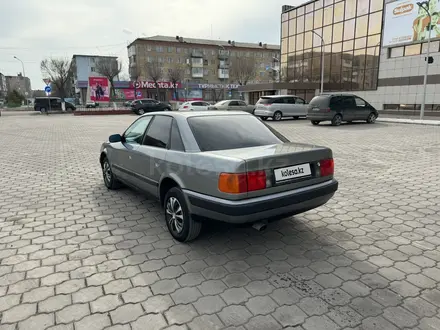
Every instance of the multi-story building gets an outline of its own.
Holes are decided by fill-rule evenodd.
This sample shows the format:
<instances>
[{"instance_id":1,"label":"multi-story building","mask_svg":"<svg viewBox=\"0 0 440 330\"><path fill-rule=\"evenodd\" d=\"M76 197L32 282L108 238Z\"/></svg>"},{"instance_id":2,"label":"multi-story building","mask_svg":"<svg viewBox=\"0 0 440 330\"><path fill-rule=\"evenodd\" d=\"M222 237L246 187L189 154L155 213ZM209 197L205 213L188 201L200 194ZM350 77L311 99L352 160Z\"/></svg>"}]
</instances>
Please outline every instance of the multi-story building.
<instances>
[{"instance_id":1,"label":"multi-story building","mask_svg":"<svg viewBox=\"0 0 440 330\"><path fill-rule=\"evenodd\" d=\"M169 87L169 91L163 87L158 98L162 100L176 98L173 92L174 87L168 73L178 67L183 68L183 74L178 84L179 99L203 99L213 101L226 98L239 97L237 90L239 83L231 71L231 67L238 57L248 59L248 63L253 63L255 66L248 83L257 83L274 81L279 71L280 45L271 45L263 43L246 43L242 42L186 38L181 36L172 37L168 36L155 36L147 38L139 38L128 45L129 67L132 81L138 79L137 87L141 89L144 97L156 97L151 75L149 73L148 66L160 64L161 68L161 86ZM228 91L227 95L223 95L224 86ZM136 78L132 73L136 72Z\"/></svg>"},{"instance_id":2,"label":"multi-story building","mask_svg":"<svg viewBox=\"0 0 440 330\"><path fill-rule=\"evenodd\" d=\"M0 102L4 102L8 91L7 87L6 78L1 72L0 75Z\"/></svg>"},{"instance_id":3,"label":"multi-story building","mask_svg":"<svg viewBox=\"0 0 440 330\"><path fill-rule=\"evenodd\" d=\"M117 57L113 56L84 55L75 54L72 58L71 63L71 67L74 68L73 79L72 83L73 89L72 94L79 98L83 104L87 102L87 93L89 81L89 77L99 77L103 75L96 71L96 65L100 59L109 59L113 61L117 62Z\"/></svg>"},{"instance_id":4,"label":"multi-story building","mask_svg":"<svg viewBox=\"0 0 440 330\"><path fill-rule=\"evenodd\" d=\"M28 77L24 77L20 72L17 76L5 76L6 84L6 89L7 91L11 91L15 90L19 93L26 97L30 97L32 89L31 88L31 83L29 78Z\"/></svg>"},{"instance_id":5,"label":"multi-story building","mask_svg":"<svg viewBox=\"0 0 440 330\"><path fill-rule=\"evenodd\" d=\"M440 40L440 21L439 17L440 3L436 0L418 2L414 0L313 0L296 7L283 6L281 17L281 70L284 74L281 83L244 86L240 88L246 95L250 102L257 100L262 94L289 93L296 94L308 100L319 92L321 83L321 60L324 56L324 91L352 91L365 99L379 110L402 111L408 114L419 114L424 95L426 95L426 114L440 114ZM430 61L427 78L426 93L423 85L428 34L431 38ZM429 24L429 16L421 6L425 5L436 24Z\"/></svg>"}]
</instances>

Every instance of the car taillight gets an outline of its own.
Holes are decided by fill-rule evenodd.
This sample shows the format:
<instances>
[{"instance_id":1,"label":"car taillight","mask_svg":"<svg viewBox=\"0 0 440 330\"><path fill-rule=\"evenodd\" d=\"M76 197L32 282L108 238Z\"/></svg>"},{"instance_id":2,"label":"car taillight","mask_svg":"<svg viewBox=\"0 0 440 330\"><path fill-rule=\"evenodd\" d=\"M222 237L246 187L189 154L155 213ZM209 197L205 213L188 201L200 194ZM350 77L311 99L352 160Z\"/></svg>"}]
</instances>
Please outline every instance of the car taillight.
<instances>
[{"instance_id":1,"label":"car taillight","mask_svg":"<svg viewBox=\"0 0 440 330\"><path fill-rule=\"evenodd\" d=\"M263 104L264 106L268 106L272 105L268 103L267 104Z\"/></svg>"},{"instance_id":2,"label":"car taillight","mask_svg":"<svg viewBox=\"0 0 440 330\"><path fill-rule=\"evenodd\" d=\"M186 105L182 107L185 109L190 108Z\"/></svg>"},{"instance_id":3,"label":"car taillight","mask_svg":"<svg viewBox=\"0 0 440 330\"><path fill-rule=\"evenodd\" d=\"M329 176L334 174L334 160L332 159L324 159L326 160L322 160L318 163L320 164L320 169L321 177L325 176Z\"/></svg>"},{"instance_id":4,"label":"car taillight","mask_svg":"<svg viewBox=\"0 0 440 330\"><path fill-rule=\"evenodd\" d=\"M323 112L331 112L331 108L327 108L323 110L325 111Z\"/></svg>"},{"instance_id":5,"label":"car taillight","mask_svg":"<svg viewBox=\"0 0 440 330\"><path fill-rule=\"evenodd\" d=\"M266 188L266 175L265 171L254 171L256 172L240 173L221 173L219 177L218 188L221 192L234 194L243 193L264 189Z\"/></svg>"}]
</instances>

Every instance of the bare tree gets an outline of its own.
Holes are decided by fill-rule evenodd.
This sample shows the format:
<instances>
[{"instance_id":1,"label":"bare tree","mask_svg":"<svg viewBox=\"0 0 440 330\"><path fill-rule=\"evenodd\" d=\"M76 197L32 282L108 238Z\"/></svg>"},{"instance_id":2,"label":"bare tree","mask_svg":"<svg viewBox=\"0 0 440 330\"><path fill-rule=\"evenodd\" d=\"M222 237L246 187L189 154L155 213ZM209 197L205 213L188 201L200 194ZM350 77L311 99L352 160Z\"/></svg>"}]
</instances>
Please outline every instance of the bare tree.
<instances>
[{"instance_id":1,"label":"bare tree","mask_svg":"<svg viewBox=\"0 0 440 330\"><path fill-rule=\"evenodd\" d=\"M184 78L185 74L185 69L184 65L176 63L172 67L168 69L168 73L167 74L169 81L173 83L174 87L174 94L177 101L178 96L177 91L177 83L181 83Z\"/></svg>"},{"instance_id":2,"label":"bare tree","mask_svg":"<svg viewBox=\"0 0 440 330\"><path fill-rule=\"evenodd\" d=\"M44 77L49 79L54 86L58 93L61 99L65 100L64 99L67 95L68 88L71 82L75 69L69 60L64 58L49 58L41 61L40 66L41 72Z\"/></svg>"},{"instance_id":3,"label":"bare tree","mask_svg":"<svg viewBox=\"0 0 440 330\"><path fill-rule=\"evenodd\" d=\"M115 93L114 82L115 78L121 73L122 69L122 63L120 62L116 59L108 57L101 58L96 62L95 71L102 75L108 79L111 87L110 92L110 98L113 99L116 97Z\"/></svg>"},{"instance_id":4,"label":"bare tree","mask_svg":"<svg viewBox=\"0 0 440 330\"><path fill-rule=\"evenodd\" d=\"M164 71L162 63L161 63L156 59L155 59L151 62L147 62L146 65L146 69L147 75L154 83L156 87L156 95L158 99L159 97L159 89L158 82L162 79L164 75Z\"/></svg>"},{"instance_id":5,"label":"bare tree","mask_svg":"<svg viewBox=\"0 0 440 330\"><path fill-rule=\"evenodd\" d=\"M256 76L257 67L257 63L255 58L249 57L236 57L232 62L230 66L230 77L240 85L245 85Z\"/></svg>"}]
</instances>

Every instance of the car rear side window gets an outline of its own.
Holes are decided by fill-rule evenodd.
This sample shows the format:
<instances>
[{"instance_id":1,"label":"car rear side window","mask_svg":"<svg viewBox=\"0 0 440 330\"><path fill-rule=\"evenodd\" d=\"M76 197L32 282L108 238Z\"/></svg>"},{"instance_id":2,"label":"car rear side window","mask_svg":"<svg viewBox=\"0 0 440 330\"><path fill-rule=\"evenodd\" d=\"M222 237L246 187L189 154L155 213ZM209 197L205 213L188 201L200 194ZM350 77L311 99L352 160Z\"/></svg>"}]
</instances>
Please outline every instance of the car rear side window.
<instances>
[{"instance_id":1,"label":"car rear side window","mask_svg":"<svg viewBox=\"0 0 440 330\"><path fill-rule=\"evenodd\" d=\"M272 104L273 99L271 98L266 98L262 97L262 99L261 97L257 103L258 104Z\"/></svg>"},{"instance_id":2,"label":"car rear side window","mask_svg":"<svg viewBox=\"0 0 440 330\"><path fill-rule=\"evenodd\" d=\"M321 108L325 108L328 107L330 97L325 95L319 95L321 96L316 96L310 101L310 105L313 106ZM332 99L333 101L333 98Z\"/></svg>"},{"instance_id":3,"label":"car rear side window","mask_svg":"<svg viewBox=\"0 0 440 330\"><path fill-rule=\"evenodd\" d=\"M275 98L272 103L275 104L285 103L285 102L284 98Z\"/></svg>"},{"instance_id":4,"label":"car rear side window","mask_svg":"<svg viewBox=\"0 0 440 330\"><path fill-rule=\"evenodd\" d=\"M143 144L149 146L161 148L167 148L170 138L170 134L171 126L173 118L168 116L155 116L152 122L149 126L144 139Z\"/></svg>"},{"instance_id":5,"label":"car rear side window","mask_svg":"<svg viewBox=\"0 0 440 330\"><path fill-rule=\"evenodd\" d=\"M172 150L185 152L185 148L183 142L181 138L180 131L178 127L178 125L175 119L174 119L172 123L171 133L170 144L170 149Z\"/></svg>"},{"instance_id":6,"label":"car rear side window","mask_svg":"<svg viewBox=\"0 0 440 330\"><path fill-rule=\"evenodd\" d=\"M292 97L286 97L285 99L285 103L291 104L295 104L295 99Z\"/></svg>"},{"instance_id":7,"label":"car rear side window","mask_svg":"<svg viewBox=\"0 0 440 330\"><path fill-rule=\"evenodd\" d=\"M278 133L264 124L254 116L246 115L235 115L233 116L208 116L192 117L188 118L188 122L201 151L209 151L224 150L277 144L289 141Z\"/></svg>"}]
</instances>

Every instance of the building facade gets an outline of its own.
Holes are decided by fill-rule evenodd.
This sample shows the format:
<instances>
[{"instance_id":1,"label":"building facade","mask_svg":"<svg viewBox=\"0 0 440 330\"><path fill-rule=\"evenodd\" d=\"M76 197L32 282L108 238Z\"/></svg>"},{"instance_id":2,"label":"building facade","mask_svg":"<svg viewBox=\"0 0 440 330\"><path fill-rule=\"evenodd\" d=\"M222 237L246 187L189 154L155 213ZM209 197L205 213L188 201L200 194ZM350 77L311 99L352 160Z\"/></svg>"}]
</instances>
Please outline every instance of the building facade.
<instances>
[{"instance_id":1,"label":"building facade","mask_svg":"<svg viewBox=\"0 0 440 330\"><path fill-rule=\"evenodd\" d=\"M237 89L240 83L232 73L231 67L238 58L244 58L255 65L255 69L249 80L249 83L257 83L275 81L280 72L279 67L280 49L279 45L271 45L260 43L246 43L231 41L211 40L163 36L155 36L153 37L136 39L128 47L128 51L131 80L138 80L137 86L141 88L143 97L156 97L154 88L142 88L142 86L151 86L152 80L148 67L157 64L161 67L161 86L170 86L170 90L162 87L158 98L163 100L178 99L204 99L210 101L215 101L221 99L240 97ZM175 90L169 72L174 70L179 66L183 72L177 87L177 96ZM227 94L223 95L226 89Z\"/></svg>"},{"instance_id":2,"label":"building facade","mask_svg":"<svg viewBox=\"0 0 440 330\"><path fill-rule=\"evenodd\" d=\"M28 77L24 77L20 72L17 76L5 76L6 85L6 89L7 91L11 91L15 90L21 94L26 97L30 97L32 92L30 79Z\"/></svg>"},{"instance_id":3,"label":"building facade","mask_svg":"<svg viewBox=\"0 0 440 330\"><path fill-rule=\"evenodd\" d=\"M429 65L426 92L426 115L440 115L440 16L440 0L429 0L429 10L433 19L430 27L424 10L420 9L416 0L385 1L381 0L315 0L296 7L284 6L281 16L281 66L282 80L281 84L252 85L239 87L245 93L250 103L256 101L260 95L283 93L295 94L309 101L320 92L322 61L323 55L324 69L324 91L350 91L364 98L379 110L407 114L419 115L424 93L423 83L428 32L431 38L430 55L433 61Z\"/></svg>"},{"instance_id":4,"label":"building facade","mask_svg":"<svg viewBox=\"0 0 440 330\"><path fill-rule=\"evenodd\" d=\"M87 103L88 97L87 93L89 82L89 77L103 77L96 69L97 63L102 59L109 59L117 63L117 57L113 56L84 55L74 54L71 61L71 66L74 71L72 85L72 92L71 94L76 96L81 102L83 104Z\"/></svg>"},{"instance_id":5,"label":"building facade","mask_svg":"<svg viewBox=\"0 0 440 330\"><path fill-rule=\"evenodd\" d=\"M0 102L3 103L4 103L8 92L6 80L6 78L1 72L0 74Z\"/></svg>"}]
</instances>

